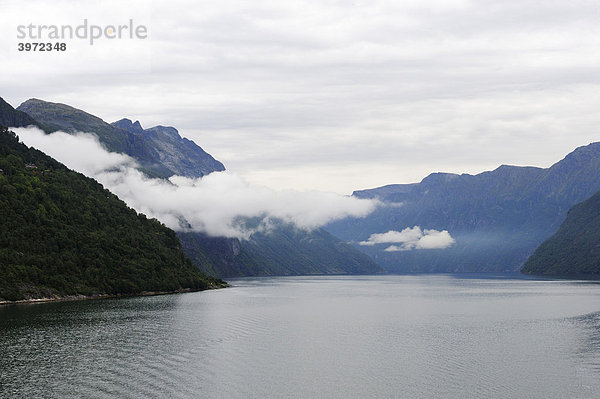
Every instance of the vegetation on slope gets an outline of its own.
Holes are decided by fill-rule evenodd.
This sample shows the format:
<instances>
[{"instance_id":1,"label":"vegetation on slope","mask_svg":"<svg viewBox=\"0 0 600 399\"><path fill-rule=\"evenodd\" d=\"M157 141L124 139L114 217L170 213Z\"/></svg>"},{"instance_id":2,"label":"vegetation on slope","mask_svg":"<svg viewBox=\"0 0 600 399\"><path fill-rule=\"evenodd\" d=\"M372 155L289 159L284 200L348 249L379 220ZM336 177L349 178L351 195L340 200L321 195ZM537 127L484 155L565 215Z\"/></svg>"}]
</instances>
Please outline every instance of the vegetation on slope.
<instances>
[{"instance_id":1,"label":"vegetation on slope","mask_svg":"<svg viewBox=\"0 0 600 399\"><path fill-rule=\"evenodd\" d=\"M532 274L584 276L589 275L600 275L600 192L598 192L589 199L573 207L569 212L565 220L554 235L540 245L526 263L522 271L523 273Z\"/></svg>"},{"instance_id":2,"label":"vegetation on slope","mask_svg":"<svg viewBox=\"0 0 600 399\"><path fill-rule=\"evenodd\" d=\"M154 219L149 219L129 208L124 203L94 180L72 171L41 152L19 143L15 134L2 127L0 135L0 298L8 300L54 296L105 294L136 294L145 291L172 291L184 289L198 290L220 285L221 281L201 274L184 254L175 233Z\"/></svg>"},{"instance_id":3,"label":"vegetation on slope","mask_svg":"<svg viewBox=\"0 0 600 399\"><path fill-rule=\"evenodd\" d=\"M248 240L240 241L233 238L209 237L200 233L178 233L187 255L207 273L222 277L285 275L346 274L367 274L382 273L382 268L366 255L321 229L317 229L310 232L304 231L288 225L282 225L267 233L256 233Z\"/></svg>"}]
</instances>

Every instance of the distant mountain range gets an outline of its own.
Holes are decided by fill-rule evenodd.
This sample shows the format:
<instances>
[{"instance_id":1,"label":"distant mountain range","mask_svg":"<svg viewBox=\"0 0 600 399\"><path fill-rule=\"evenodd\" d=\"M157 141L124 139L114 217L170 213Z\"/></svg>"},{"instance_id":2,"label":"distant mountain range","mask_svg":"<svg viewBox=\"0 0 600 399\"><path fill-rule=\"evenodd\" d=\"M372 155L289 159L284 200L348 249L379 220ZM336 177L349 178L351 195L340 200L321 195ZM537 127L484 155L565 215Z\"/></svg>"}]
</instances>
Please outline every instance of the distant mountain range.
<instances>
[{"instance_id":1,"label":"distant mountain range","mask_svg":"<svg viewBox=\"0 0 600 399\"><path fill-rule=\"evenodd\" d=\"M356 249L321 229L310 232L298 230L291 226L280 226L268 234L256 234L244 241L222 237L209 237L202 233L178 233L185 252L202 271L218 277L317 274L379 273L383 271L373 260ZM111 151L128 154L140 163L142 171L151 177L165 178L175 174L195 178L217 171L225 170L224 166L192 141L181 137L175 128L162 126L143 129L140 123L125 119L109 124L95 116L67 105L47 102L37 99L29 99L15 110L11 107L4 112L7 116L24 113L30 117L31 124L44 127L49 132L60 130L68 133L81 132L94 132L103 145Z\"/></svg>"},{"instance_id":2,"label":"distant mountain range","mask_svg":"<svg viewBox=\"0 0 600 399\"><path fill-rule=\"evenodd\" d=\"M420 183L393 185L368 190L356 191L353 195L359 198L378 198L384 205L364 219L348 219L326 226L328 231L344 240L353 242L357 248L370 255L389 272L514 272L520 269L539 244L556 232L572 206L588 198L600 189L600 143L594 143L577 149L548 169L503 165L495 170L476 175L440 173L431 174ZM416 249L400 251L384 251L389 245L358 245L375 233L398 231L419 225L422 229L447 230L456 242L446 249Z\"/></svg>"}]
</instances>

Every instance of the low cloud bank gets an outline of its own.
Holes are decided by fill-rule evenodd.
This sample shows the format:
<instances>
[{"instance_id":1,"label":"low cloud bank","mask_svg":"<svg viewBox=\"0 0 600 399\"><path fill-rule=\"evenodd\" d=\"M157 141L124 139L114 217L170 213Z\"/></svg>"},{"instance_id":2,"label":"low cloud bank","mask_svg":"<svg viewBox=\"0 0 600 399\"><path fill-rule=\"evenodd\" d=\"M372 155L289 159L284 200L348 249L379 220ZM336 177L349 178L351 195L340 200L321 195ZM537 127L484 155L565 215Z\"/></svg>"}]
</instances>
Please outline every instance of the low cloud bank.
<instances>
[{"instance_id":1,"label":"low cloud bank","mask_svg":"<svg viewBox=\"0 0 600 399\"><path fill-rule=\"evenodd\" d=\"M126 155L108 152L99 142L96 136L86 133L72 135L60 131L49 135L36 128L12 128L26 145L37 148L73 169L97 180L137 211L156 218L171 228L181 231L199 231L210 235L246 239L256 232L266 232L279 222L290 223L301 229L312 230L333 221L350 216L363 217L373 211L377 202L347 197L332 193L314 192L278 191L263 187L252 186L235 174L228 172L214 172L202 178L194 179L174 175L168 180L148 178L137 170L135 160Z\"/></svg>"},{"instance_id":2,"label":"low cloud bank","mask_svg":"<svg viewBox=\"0 0 600 399\"><path fill-rule=\"evenodd\" d=\"M431 229L426 229L422 230L420 226L415 226L411 228L407 227L401 231L397 231L391 230L385 233L373 234L365 241L358 243L361 245L370 246L378 244L394 244L384 250L388 252L403 251L407 251L415 249L443 249L448 247L456 242L451 236L447 230L438 231Z\"/></svg>"}]
</instances>

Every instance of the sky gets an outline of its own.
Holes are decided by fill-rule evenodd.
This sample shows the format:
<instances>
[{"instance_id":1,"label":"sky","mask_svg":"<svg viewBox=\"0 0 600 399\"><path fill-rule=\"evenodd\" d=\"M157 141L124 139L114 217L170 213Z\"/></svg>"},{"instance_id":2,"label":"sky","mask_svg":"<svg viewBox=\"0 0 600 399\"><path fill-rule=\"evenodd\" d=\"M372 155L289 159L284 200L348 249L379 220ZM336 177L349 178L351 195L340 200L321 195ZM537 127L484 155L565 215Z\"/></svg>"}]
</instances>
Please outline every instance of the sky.
<instances>
[{"instance_id":1,"label":"sky","mask_svg":"<svg viewBox=\"0 0 600 399\"><path fill-rule=\"evenodd\" d=\"M365 217L379 205L379 201L317 191L275 190L263 186L253 185L234 173L227 171L211 173L201 178L194 179L181 176L171 176L168 180L148 177L139 170L135 160L124 154L110 152L103 148L96 136L85 133L72 134L63 132L45 133L37 127L29 127L12 129L26 145L36 148L58 160L68 167L96 180L134 209L152 218L156 218L176 231L186 231L203 232L211 236L248 239L255 233L259 232L268 234L283 224L307 231L311 231L330 222L348 217ZM405 230L403 235L385 235L376 239L375 243L385 242L402 243L408 248L423 244L445 245L450 237L436 237L433 230L425 230L424 238L419 228Z\"/></svg>"},{"instance_id":2,"label":"sky","mask_svg":"<svg viewBox=\"0 0 600 399\"><path fill-rule=\"evenodd\" d=\"M504 164L550 166L575 148L600 139L600 3L596 1L468 1L464 0L352 1L175 0L131 1L1 1L0 6L0 96L14 106L32 97L72 105L111 122L126 117L149 127L159 124L174 126L249 183L276 189L318 190L348 194L355 190L390 184L416 182L432 172L478 173ZM103 27L132 23L147 28L147 38L98 39L91 45L88 38L49 40L68 43L66 52L18 52L18 43L36 40L17 38L18 25L81 25L87 18L88 24Z\"/></svg>"}]
</instances>

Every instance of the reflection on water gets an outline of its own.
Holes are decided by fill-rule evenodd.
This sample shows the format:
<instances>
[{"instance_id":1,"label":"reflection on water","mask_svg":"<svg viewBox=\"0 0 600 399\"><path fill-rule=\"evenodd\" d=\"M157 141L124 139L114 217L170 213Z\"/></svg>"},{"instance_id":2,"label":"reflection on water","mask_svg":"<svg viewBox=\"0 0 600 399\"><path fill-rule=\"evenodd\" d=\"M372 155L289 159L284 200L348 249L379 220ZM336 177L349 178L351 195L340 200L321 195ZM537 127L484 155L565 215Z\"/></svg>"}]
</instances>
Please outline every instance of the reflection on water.
<instances>
[{"instance_id":1,"label":"reflection on water","mask_svg":"<svg viewBox=\"0 0 600 399\"><path fill-rule=\"evenodd\" d=\"M579 350L573 352L572 357L574 362L577 363L580 369L588 369L586 372L600 374L600 347L600 312L594 312L582 316L574 317L571 321L573 325L574 331L580 333L580 345Z\"/></svg>"},{"instance_id":2,"label":"reflection on water","mask_svg":"<svg viewBox=\"0 0 600 399\"><path fill-rule=\"evenodd\" d=\"M600 398L600 284L576 282L428 275L417 276L251 278L235 281L233 289L168 296L0 307L0 398L42 397L55 398L149 398L348 397L541 398Z\"/></svg>"}]
</instances>

